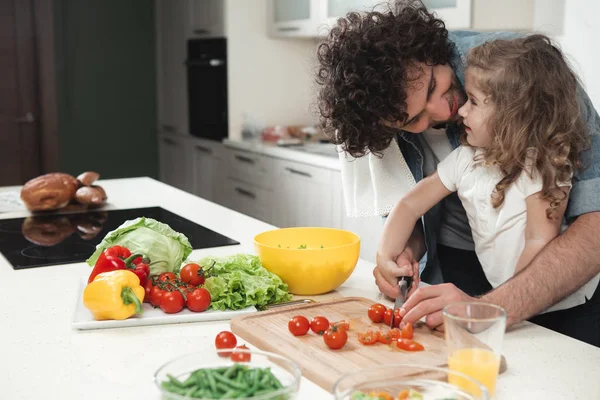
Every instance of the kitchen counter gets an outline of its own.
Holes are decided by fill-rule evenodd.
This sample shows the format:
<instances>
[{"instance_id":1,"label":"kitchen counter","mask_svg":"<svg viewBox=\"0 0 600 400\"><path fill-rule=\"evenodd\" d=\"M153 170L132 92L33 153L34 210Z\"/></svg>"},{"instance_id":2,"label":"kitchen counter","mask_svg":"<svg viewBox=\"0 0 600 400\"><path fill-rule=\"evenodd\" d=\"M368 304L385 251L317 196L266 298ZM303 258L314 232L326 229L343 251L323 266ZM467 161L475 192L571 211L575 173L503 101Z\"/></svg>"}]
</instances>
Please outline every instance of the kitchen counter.
<instances>
[{"instance_id":1,"label":"kitchen counter","mask_svg":"<svg viewBox=\"0 0 600 400\"><path fill-rule=\"evenodd\" d=\"M256 140L240 140L226 139L222 141L226 147L246 151L257 153L269 156L326 168L339 171L340 167L339 156L336 150L336 146L329 143L311 143L299 146L292 146L284 147Z\"/></svg>"},{"instance_id":2,"label":"kitchen counter","mask_svg":"<svg viewBox=\"0 0 600 400\"><path fill-rule=\"evenodd\" d=\"M3 305L0 315L3 339L0 344L2 387L0 397L8 399L160 399L153 382L153 374L164 363L179 355L201 351L213 351L214 336L220 331L229 329L229 322L208 322L85 331L72 330L71 325L80 279L90 273L89 267L83 263L38 268L16 271L0 256L0 290ZM508 370L498 380L496 399L600 399L600 349L591 346L529 323L524 323L507 333L503 352L507 360ZM196 250L191 256L192 260L207 255L222 255L237 252L253 252L253 236L274 227L148 178L100 181L109 196L108 208L127 208L159 206L239 241L241 246ZM372 278L373 264L360 260L351 278L337 291L340 295L367 297L392 304L381 298ZM330 399L331 395L303 377L298 399ZM0 214L1 219L28 216L26 210Z\"/></svg>"}]
</instances>

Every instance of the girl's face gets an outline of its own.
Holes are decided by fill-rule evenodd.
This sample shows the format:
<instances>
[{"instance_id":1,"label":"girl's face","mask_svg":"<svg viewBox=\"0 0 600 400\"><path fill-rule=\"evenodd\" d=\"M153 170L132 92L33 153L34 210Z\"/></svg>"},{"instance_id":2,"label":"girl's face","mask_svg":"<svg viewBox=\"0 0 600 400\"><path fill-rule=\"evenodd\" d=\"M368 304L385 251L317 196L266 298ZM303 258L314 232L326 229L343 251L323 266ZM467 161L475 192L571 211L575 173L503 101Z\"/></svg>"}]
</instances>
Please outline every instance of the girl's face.
<instances>
[{"instance_id":1,"label":"girl's face","mask_svg":"<svg viewBox=\"0 0 600 400\"><path fill-rule=\"evenodd\" d=\"M473 73L468 67L465 74L465 89L468 97L466 103L457 112L463 119L467 136L467 142L474 147L486 148L490 146L492 142L492 137L489 128L489 121L494 112L494 107L489 97L474 84L475 80Z\"/></svg>"}]
</instances>

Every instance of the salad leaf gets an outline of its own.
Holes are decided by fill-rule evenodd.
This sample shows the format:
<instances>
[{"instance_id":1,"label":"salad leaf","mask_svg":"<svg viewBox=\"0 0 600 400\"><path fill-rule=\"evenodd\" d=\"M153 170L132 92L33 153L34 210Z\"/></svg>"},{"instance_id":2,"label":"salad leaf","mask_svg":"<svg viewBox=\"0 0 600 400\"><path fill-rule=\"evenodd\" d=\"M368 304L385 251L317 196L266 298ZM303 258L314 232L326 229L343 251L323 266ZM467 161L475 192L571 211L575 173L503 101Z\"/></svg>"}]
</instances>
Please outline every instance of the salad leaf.
<instances>
[{"instance_id":1,"label":"salad leaf","mask_svg":"<svg viewBox=\"0 0 600 400\"><path fill-rule=\"evenodd\" d=\"M214 262L212 270L213 276L206 279L204 286L211 294L211 308L219 310L231 309L236 310L252 306L259 308L272 304L290 300L292 295L288 292L288 286L276 275L268 271L262 266L259 257L248 254L238 254L227 257L215 258L208 257L199 261L199 265L210 265Z\"/></svg>"},{"instance_id":2,"label":"salad leaf","mask_svg":"<svg viewBox=\"0 0 600 400\"><path fill-rule=\"evenodd\" d=\"M173 230L167 225L151 218L141 217L136 219L127 221L116 229L108 233L87 261L88 265L93 266L100 255L105 249L115 245L120 245L128 248L132 253L137 252L142 253L151 260L150 271L151 275L156 275L166 271L178 272L182 264L193 250L186 236Z\"/></svg>"}]
</instances>

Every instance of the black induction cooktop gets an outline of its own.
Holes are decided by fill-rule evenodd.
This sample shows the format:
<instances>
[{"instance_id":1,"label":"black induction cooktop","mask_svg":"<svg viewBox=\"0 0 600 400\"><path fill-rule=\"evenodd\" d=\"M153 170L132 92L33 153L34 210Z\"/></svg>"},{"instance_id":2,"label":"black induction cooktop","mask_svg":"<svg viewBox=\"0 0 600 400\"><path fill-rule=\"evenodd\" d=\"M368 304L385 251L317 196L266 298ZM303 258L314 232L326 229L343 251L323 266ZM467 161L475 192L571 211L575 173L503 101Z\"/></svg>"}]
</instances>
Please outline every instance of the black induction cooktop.
<instances>
[{"instance_id":1,"label":"black induction cooktop","mask_svg":"<svg viewBox=\"0 0 600 400\"><path fill-rule=\"evenodd\" d=\"M198 249L240 244L238 242L159 207L98 211L64 214L44 214L24 218L0 220L0 252L12 265L15 270L80 262L84 261L94 252L96 245L100 243L107 233L115 229L126 221L141 217L149 217L169 225L172 229L185 235L189 240L193 249Z\"/></svg>"}]
</instances>

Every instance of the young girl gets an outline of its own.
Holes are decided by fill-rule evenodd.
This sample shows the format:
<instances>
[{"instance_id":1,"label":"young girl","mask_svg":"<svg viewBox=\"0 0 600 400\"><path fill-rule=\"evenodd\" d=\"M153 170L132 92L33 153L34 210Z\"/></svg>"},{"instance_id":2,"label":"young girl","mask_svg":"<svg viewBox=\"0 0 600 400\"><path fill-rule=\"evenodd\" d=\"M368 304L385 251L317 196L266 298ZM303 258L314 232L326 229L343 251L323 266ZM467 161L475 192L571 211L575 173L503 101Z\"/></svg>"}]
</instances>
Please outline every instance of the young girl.
<instances>
[{"instance_id":1,"label":"young girl","mask_svg":"<svg viewBox=\"0 0 600 400\"><path fill-rule=\"evenodd\" d=\"M397 203L387 219L377 255L377 262L385 279L395 285L399 269L396 260L405 247L417 220L445 197L456 191L467 213L475 245L475 250L489 283L495 288L526 266L544 246L559 234L574 170L581 167L581 154L587 145L586 126L581 118L577 100L577 79L558 49L543 34L523 38L489 42L473 49L468 53L465 86L468 100L458 111L464 122L463 143L438 165L437 171L421 181ZM412 274L418 277L418 268Z\"/></svg>"}]
</instances>

